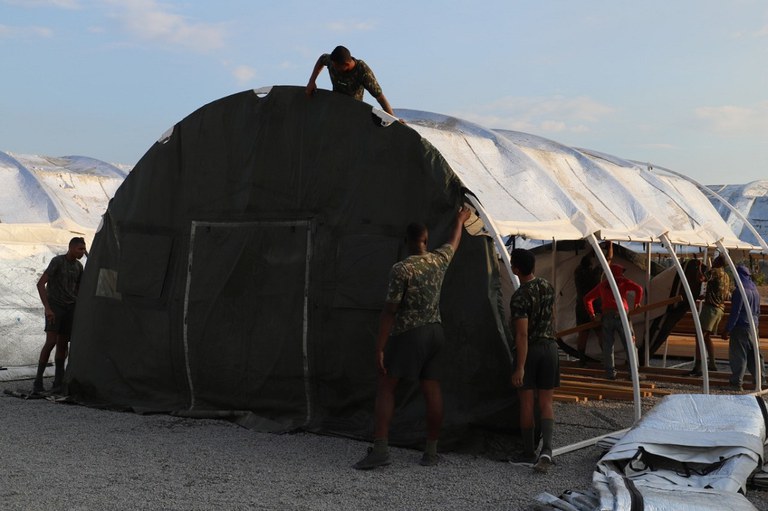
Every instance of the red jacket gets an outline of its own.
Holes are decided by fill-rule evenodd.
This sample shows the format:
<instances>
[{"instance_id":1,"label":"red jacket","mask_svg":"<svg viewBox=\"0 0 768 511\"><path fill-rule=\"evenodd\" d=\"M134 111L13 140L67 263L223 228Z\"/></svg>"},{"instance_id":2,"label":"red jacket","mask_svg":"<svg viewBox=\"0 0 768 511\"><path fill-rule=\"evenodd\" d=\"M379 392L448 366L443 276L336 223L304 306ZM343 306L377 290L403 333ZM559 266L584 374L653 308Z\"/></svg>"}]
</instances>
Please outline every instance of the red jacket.
<instances>
[{"instance_id":1,"label":"red jacket","mask_svg":"<svg viewBox=\"0 0 768 511\"><path fill-rule=\"evenodd\" d=\"M588 293L584 297L584 303L586 310L590 316L595 315L594 311L593 302L600 297L601 301L602 312L619 309L618 308L609 284L607 280L603 280ZM626 297L628 292L634 292L634 308L641 304L643 295L643 289L640 285L629 279L623 276L618 276L616 280L621 297L623 306L625 311L629 311Z\"/></svg>"}]
</instances>

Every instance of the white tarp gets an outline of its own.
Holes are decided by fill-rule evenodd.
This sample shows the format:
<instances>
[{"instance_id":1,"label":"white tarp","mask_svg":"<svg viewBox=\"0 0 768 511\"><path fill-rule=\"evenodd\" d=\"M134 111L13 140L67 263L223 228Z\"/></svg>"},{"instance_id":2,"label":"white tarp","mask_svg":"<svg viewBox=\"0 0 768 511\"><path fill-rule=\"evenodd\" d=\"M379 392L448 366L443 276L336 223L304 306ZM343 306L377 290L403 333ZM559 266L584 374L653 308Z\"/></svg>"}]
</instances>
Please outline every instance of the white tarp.
<instances>
[{"instance_id":1,"label":"white tarp","mask_svg":"<svg viewBox=\"0 0 768 511\"><path fill-rule=\"evenodd\" d=\"M599 462L592 482L601 496L601 509L631 509L623 504L633 493L639 493L645 499L669 503L669 499L683 496L675 509L754 509L739 493L745 493L748 477L763 464L763 455L766 438L766 413L759 397L744 395L677 394L666 397L617 442Z\"/></svg>"},{"instance_id":2,"label":"white tarp","mask_svg":"<svg viewBox=\"0 0 768 511\"><path fill-rule=\"evenodd\" d=\"M66 252L69 240L75 236L83 236L89 244L111 197L127 175L128 169L85 157L52 158L0 152L0 366L15 366L35 363L44 341L42 305L35 284L53 256Z\"/></svg>"},{"instance_id":3,"label":"white tarp","mask_svg":"<svg viewBox=\"0 0 768 511\"><path fill-rule=\"evenodd\" d=\"M465 186L476 195L502 235L518 235L533 239L550 240L579 239L599 231L603 239L657 242L662 234L667 233L673 243L700 246L714 246L719 239L729 248L753 248L738 239L702 192L694 185L680 178L651 171L646 167L596 152L571 148L537 136L504 130L490 130L462 120L437 114L399 109L397 114L438 149Z\"/></svg>"},{"instance_id":4,"label":"white tarp","mask_svg":"<svg viewBox=\"0 0 768 511\"><path fill-rule=\"evenodd\" d=\"M728 185L708 186L715 192L743 215L758 232L763 239L768 241L768 179L741 185ZM754 235L745 225L742 219L716 198L711 198L712 203L734 232L746 243L759 244Z\"/></svg>"}]
</instances>

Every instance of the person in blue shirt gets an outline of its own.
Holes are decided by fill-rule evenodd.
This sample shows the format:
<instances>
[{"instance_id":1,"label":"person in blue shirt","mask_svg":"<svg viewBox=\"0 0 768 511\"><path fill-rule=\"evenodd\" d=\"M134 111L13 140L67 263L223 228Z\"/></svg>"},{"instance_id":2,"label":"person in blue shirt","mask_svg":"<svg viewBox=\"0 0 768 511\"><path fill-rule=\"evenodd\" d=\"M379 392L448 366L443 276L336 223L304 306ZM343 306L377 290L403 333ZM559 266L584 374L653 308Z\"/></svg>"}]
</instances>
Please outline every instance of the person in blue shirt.
<instances>
[{"instance_id":1,"label":"person in blue shirt","mask_svg":"<svg viewBox=\"0 0 768 511\"><path fill-rule=\"evenodd\" d=\"M723 340L729 340L729 358L732 374L730 378L730 383L733 389L739 391L743 390L742 384L746 368L756 379L756 371L754 351L750 335L750 325L745 306L750 308L757 328L760 311L760 296L756 286L752 280L750 271L746 266L740 265L737 268L737 275L743 285L746 295L746 301L742 296L740 290L737 286L732 297L732 304L728 322L722 335ZM763 367L762 356L761 358L761 370Z\"/></svg>"}]
</instances>

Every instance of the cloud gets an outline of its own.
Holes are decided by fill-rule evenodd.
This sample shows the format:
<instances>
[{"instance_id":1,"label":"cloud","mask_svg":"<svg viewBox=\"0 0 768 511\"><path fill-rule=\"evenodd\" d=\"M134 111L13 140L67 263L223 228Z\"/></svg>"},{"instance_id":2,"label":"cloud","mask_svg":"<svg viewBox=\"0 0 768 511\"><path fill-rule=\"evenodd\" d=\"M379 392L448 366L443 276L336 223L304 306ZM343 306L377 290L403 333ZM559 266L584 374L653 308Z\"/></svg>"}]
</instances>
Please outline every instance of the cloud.
<instances>
[{"instance_id":1,"label":"cloud","mask_svg":"<svg viewBox=\"0 0 768 511\"><path fill-rule=\"evenodd\" d=\"M255 69L249 66L245 65L241 65L233 68L232 74L240 85L244 84L252 80L256 75Z\"/></svg>"},{"instance_id":2,"label":"cloud","mask_svg":"<svg viewBox=\"0 0 768 511\"><path fill-rule=\"evenodd\" d=\"M204 53L224 47L225 31L223 24L196 23L179 14L170 11L168 7L153 0L107 0L108 3L116 8L114 15L124 26L127 31L142 40L156 42L185 48Z\"/></svg>"},{"instance_id":3,"label":"cloud","mask_svg":"<svg viewBox=\"0 0 768 511\"><path fill-rule=\"evenodd\" d=\"M53 36L53 32L50 28L37 26L21 27L9 26L0 24L0 39L23 38L48 38Z\"/></svg>"},{"instance_id":4,"label":"cloud","mask_svg":"<svg viewBox=\"0 0 768 511\"><path fill-rule=\"evenodd\" d=\"M732 105L699 107L694 110L694 115L699 119L705 122L714 131L722 134L737 135L751 135L768 132L768 100L751 106L738 106Z\"/></svg>"},{"instance_id":5,"label":"cloud","mask_svg":"<svg viewBox=\"0 0 768 511\"><path fill-rule=\"evenodd\" d=\"M507 97L491 103L477 107L471 111L456 113L460 117L493 128L498 128L544 134L567 133L582 133L590 131L590 127L616 111L611 107L587 97L568 98L563 96L551 97Z\"/></svg>"},{"instance_id":6,"label":"cloud","mask_svg":"<svg viewBox=\"0 0 768 511\"><path fill-rule=\"evenodd\" d=\"M376 25L375 23L370 21L350 20L342 20L327 23L326 26L329 30L336 32L353 32L370 31L375 29Z\"/></svg>"},{"instance_id":7,"label":"cloud","mask_svg":"<svg viewBox=\"0 0 768 511\"><path fill-rule=\"evenodd\" d=\"M79 0L3 0L4 4L26 7L54 7L66 9L80 9L81 5Z\"/></svg>"}]
</instances>

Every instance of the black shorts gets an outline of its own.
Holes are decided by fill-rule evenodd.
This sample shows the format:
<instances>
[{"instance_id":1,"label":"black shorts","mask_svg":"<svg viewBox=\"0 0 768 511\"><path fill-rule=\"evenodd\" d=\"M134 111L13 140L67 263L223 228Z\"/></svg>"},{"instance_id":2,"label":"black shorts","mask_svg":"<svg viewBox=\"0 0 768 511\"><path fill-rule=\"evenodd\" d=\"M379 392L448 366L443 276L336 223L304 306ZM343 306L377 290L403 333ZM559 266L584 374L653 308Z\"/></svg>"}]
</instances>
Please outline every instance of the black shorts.
<instances>
[{"instance_id":1,"label":"black shorts","mask_svg":"<svg viewBox=\"0 0 768 511\"><path fill-rule=\"evenodd\" d=\"M525 390L536 389L549 390L560 386L559 356L557 343L555 341L533 342L528 347L523 384L520 388Z\"/></svg>"},{"instance_id":2,"label":"black shorts","mask_svg":"<svg viewBox=\"0 0 768 511\"><path fill-rule=\"evenodd\" d=\"M75 303L64 305L50 303L49 305L55 316L53 321L49 321L46 317L44 332L55 332L64 337L70 337L71 335L75 307Z\"/></svg>"},{"instance_id":3,"label":"black shorts","mask_svg":"<svg viewBox=\"0 0 768 511\"><path fill-rule=\"evenodd\" d=\"M426 379L435 380L439 379L437 358L444 341L444 336L441 324L437 323L431 323L407 331L389 338L384 351L384 363L388 376L399 378L424 380Z\"/></svg>"}]
</instances>

